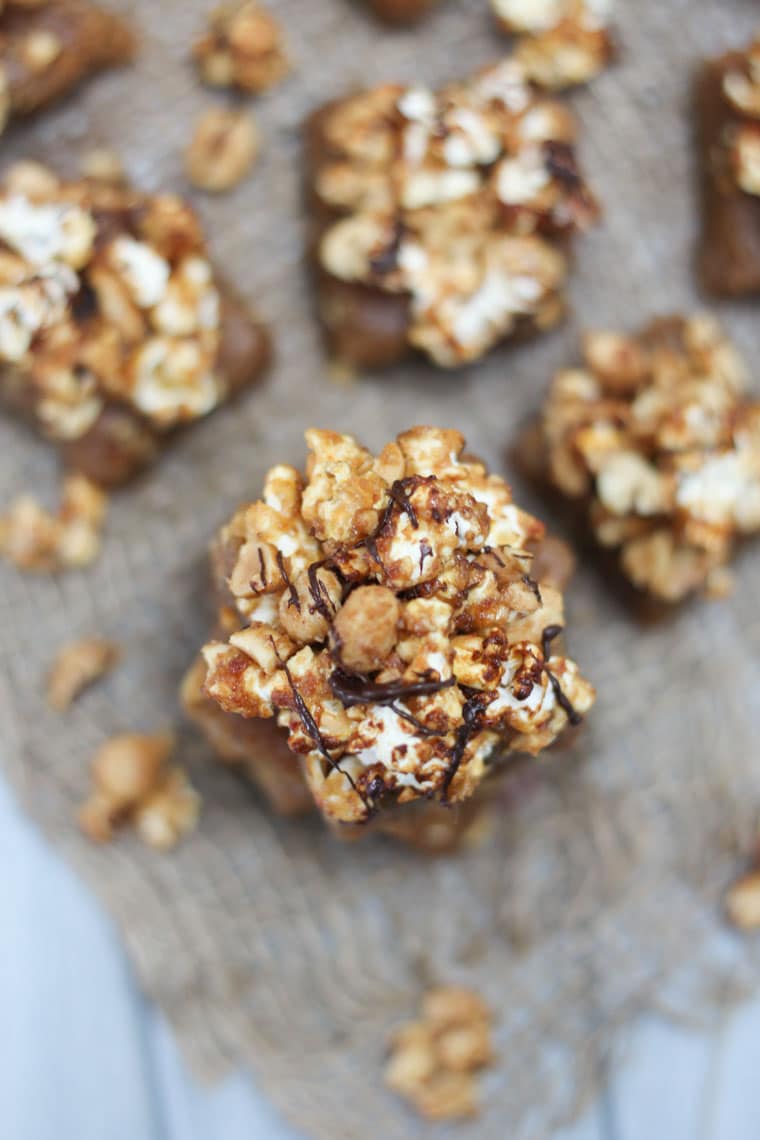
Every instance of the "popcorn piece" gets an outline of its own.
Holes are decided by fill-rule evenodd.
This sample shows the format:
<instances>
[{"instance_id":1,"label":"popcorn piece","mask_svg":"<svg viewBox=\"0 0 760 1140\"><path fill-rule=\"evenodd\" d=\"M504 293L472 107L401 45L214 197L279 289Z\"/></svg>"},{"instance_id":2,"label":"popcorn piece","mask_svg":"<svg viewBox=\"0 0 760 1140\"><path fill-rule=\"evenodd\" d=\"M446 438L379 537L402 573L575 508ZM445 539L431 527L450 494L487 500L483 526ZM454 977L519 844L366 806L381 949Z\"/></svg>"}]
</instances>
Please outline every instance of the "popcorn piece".
<instances>
[{"instance_id":1,"label":"popcorn piece","mask_svg":"<svg viewBox=\"0 0 760 1140\"><path fill-rule=\"evenodd\" d=\"M491 0L492 7L499 23L506 32L523 37L515 49L515 56L531 80L547 89L561 89L588 82L608 65L614 54L614 43L607 23L611 0Z\"/></svg>"},{"instance_id":2,"label":"popcorn piece","mask_svg":"<svg viewBox=\"0 0 760 1140\"><path fill-rule=\"evenodd\" d=\"M729 920L734 926L743 931L751 931L760 929L760 869L753 869L744 874L733 883L727 893L725 903L726 913Z\"/></svg>"},{"instance_id":3,"label":"popcorn piece","mask_svg":"<svg viewBox=\"0 0 760 1140\"><path fill-rule=\"evenodd\" d=\"M382 86L329 105L312 117L309 130L321 315L334 356L351 365L375 365L396 361L417 348L442 367L454 367L479 358L504 339L550 327L561 318L567 269L566 250L574 234L593 224L599 210L577 168L574 147L575 126L569 111L534 85L519 59L511 57L471 78L435 93L423 87Z\"/></svg>"},{"instance_id":4,"label":"popcorn piece","mask_svg":"<svg viewBox=\"0 0 760 1140\"><path fill-rule=\"evenodd\" d=\"M397 1030L391 1041L391 1055L385 1070L385 1083L392 1090L409 1101L420 1114L430 1120L457 1119L477 1115L476 1072L489 1064L492 1059L490 1010L476 992L456 987L442 987L428 993L423 1002L420 1020L406 1023Z\"/></svg>"},{"instance_id":5,"label":"popcorn piece","mask_svg":"<svg viewBox=\"0 0 760 1140\"><path fill-rule=\"evenodd\" d=\"M211 557L220 598L219 638L203 647L205 698L230 718L229 737L248 719L270 720L279 726L292 752L301 757L304 777L318 806L330 824L364 824L398 805L459 803L471 798L500 757L512 751L537 754L592 707L594 692L571 661L550 647L563 626L561 593L550 583L531 578L532 552L543 537L543 526L513 504L508 485L475 460L462 458L464 440L458 432L415 427L374 456L350 437L312 429L306 434L311 451L305 478L289 467L271 469L260 501L241 508L217 536ZM192 696L190 709L210 736L218 732ZM254 749L242 749L255 766Z\"/></svg>"},{"instance_id":6,"label":"popcorn piece","mask_svg":"<svg viewBox=\"0 0 760 1140\"><path fill-rule=\"evenodd\" d=\"M760 403L745 397L746 375L742 362L712 317L701 316L655 321L636 337L606 332L588 335L584 343L584 368L558 372L544 407L540 448L547 478L560 492L579 503L599 544L617 552L622 568L633 584L663 602L677 602L696 589L707 588L727 563L737 538L760 531Z\"/></svg>"},{"instance_id":7,"label":"popcorn piece","mask_svg":"<svg viewBox=\"0 0 760 1140\"><path fill-rule=\"evenodd\" d=\"M268 89L280 81L289 70L280 27L274 16L255 0L232 0L215 8L210 14L208 30L195 44L193 54L203 82L214 87L237 88L245 92L258 93Z\"/></svg>"},{"instance_id":8,"label":"popcorn piece","mask_svg":"<svg viewBox=\"0 0 760 1140\"><path fill-rule=\"evenodd\" d=\"M145 196L122 182L112 169L76 182L62 182L47 168L26 161L11 168L0 191L0 234L5 250L0 259L0 398L34 422L40 432L60 447L65 464L102 483L122 482L153 457L168 432L207 414L259 375L268 357L267 335L230 291L220 285L211 266L198 218L182 200L171 195Z\"/></svg>"},{"instance_id":9,"label":"popcorn piece","mask_svg":"<svg viewBox=\"0 0 760 1140\"><path fill-rule=\"evenodd\" d=\"M174 747L174 739L171 733L151 735L128 733L110 739L100 748L92 763L93 791L80 809L79 821L82 831L95 842L108 842L113 838L114 830L128 823L133 823L141 840L158 849L167 851L196 826L200 809L200 798L189 783L182 769L167 767L167 761Z\"/></svg>"},{"instance_id":10,"label":"popcorn piece","mask_svg":"<svg viewBox=\"0 0 760 1140\"><path fill-rule=\"evenodd\" d=\"M760 39L756 39L746 50L731 52L703 64L696 81L696 106L703 190L703 222L699 264L702 283L708 292L721 296L738 296L760 292Z\"/></svg>"},{"instance_id":11,"label":"popcorn piece","mask_svg":"<svg viewBox=\"0 0 760 1140\"><path fill-rule=\"evenodd\" d=\"M113 668L120 658L120 649L116 643L100 638L94 637L79 640L63 647L57 655L48 678L47 689L47 698L51 707L60 712L66 711L84 689L88 687Z\"/></svg>"},{"instance_id":12,"label":"popcorn piece","mask_svg":"<svg viewBox=\"0 0 760 1140\"><path fill-rule=\"evenodd\" d=\"M0 555L21 570L51 573L74 568L82 568L92 563L99 555L101 542L100 536L105 517L107 498L101 490L83 476L72 475L64 479L60 509L56 515L49 514L29 495L20 496L0 518Z\"/></svg>"},{"instance_id":13,"label":"popcorn piece","mask_svg":"<svg viewBox=\"0 0 760 1140\"><path fill-rule=\"evenodd\" d=\"M246 177L256 160L260 145L258 131L253 117L247 112L224 108L210 108L197 121L192 139L185 153L185 167L188 178L194 186L212 193L224 192L235 187Z\"/></svg>"},{"instance_id":14,"label":"popcorn piece","mask_svg":"<svg viewBox=\"0 0 760 1140\"><path fill-rule=\"evenodd\" d=\"M7 0L0 8L0 130L12 117L28 115L64 96L82 81L101 69L123 64L133 59L135 42L131 29L120 17L85 0L41 0L37 4L24 0Z\"/></svg>"}]
</instances>

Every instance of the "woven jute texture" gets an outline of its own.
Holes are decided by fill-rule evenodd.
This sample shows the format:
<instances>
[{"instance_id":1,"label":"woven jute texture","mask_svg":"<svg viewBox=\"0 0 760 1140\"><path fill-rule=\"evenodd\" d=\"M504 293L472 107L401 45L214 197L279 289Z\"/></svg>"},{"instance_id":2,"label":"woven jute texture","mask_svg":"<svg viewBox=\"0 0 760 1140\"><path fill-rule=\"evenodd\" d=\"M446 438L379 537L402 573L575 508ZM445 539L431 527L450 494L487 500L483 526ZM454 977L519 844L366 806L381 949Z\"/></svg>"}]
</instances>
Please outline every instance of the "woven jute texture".
<instances>
[{"instance_id":1,"label":"woven jute texture","mask_svg":"<svg viewBox=\"0 0 760 1140\"><path fill-rule=\"evenodd\" d=\"M585 561L569 593L570 647L599 689L598 703L576 752L537 766L500 801L490 839L461 855L430 861L377 839L351 848L332 840L316 822L282 823L185 728L179 750L206 802L199 832L173 855L156 855L126 835L107 849L92 849L76 830L74 809L88 788L88 759L104 736L128 729L150 730L181 719L176 694L181 675L210 627L205 548L214 527L242 500L256 497L269 464L303 461L303 429L311 424L351 431L376 448L412 423L429 422L463 429L471 448L513 479L517 501L546 515L535 495L508 466L507 444L541 399L552 369L574 357L583 325L634 326L655 313L691 309L700 303L691 277L697 203L689 108L690 77L698 58L749 37L757 12L750 0L632 0L618 4L622 62L572 100L583 122L582 158L607 212L603 226L580 242L568 325L537 344L498 352L463 375L441 375L422 362L342 388L329 381L302 264L300 124L309 108L358 84L392 78L441 82L495 58L505 49L481 0L443 0L436 15L413 32L383 32L351 0L271 0L288 33L295 69L291 79L257 104L266 150L252 180L228 197L198 200L223 270L258 306L275 331L279 356L267 385L183 436L137 485L113 497L103 558L89 572L42 580L3 569L0 618L2 765L22 804L115 916L144 990L167 1012L193 1069L209 1079L244 1064L305 1134L318 1138L418 1136L419 1124L382 1087L384 1044L392 1024L410 1014L428 984L457 981L480 990L498 1014L498 1064L483 1083L483 1116L459 1133L497 1140L546 1137L590 1083L633 1011L664 1001L699 1014L726 977L751 985L760 975L751 951L721 929L719 898L760 808L760 549L749 547L738 558L736 593L723 603L694 602L661 624L643 627ZM121 6L143 29L143 49L134 69L104 77L47 117L5 136L2 161L28 154L74 174L79 153L95 143L116 146L135 180L148 188L182 187L181 152L198 111L217 97L199 89L186 54L207 6L202 0L137 0ZM57 646L90 631L115 637L126 647L125 663L62 719L44 709L43 675ZM54 497L55 464L47 449L11 421L0 421L0 484L3 498L30 488ZM728 305L720 313L753 364L760 351L756 306Z\"/></svg>"}]
</instances>

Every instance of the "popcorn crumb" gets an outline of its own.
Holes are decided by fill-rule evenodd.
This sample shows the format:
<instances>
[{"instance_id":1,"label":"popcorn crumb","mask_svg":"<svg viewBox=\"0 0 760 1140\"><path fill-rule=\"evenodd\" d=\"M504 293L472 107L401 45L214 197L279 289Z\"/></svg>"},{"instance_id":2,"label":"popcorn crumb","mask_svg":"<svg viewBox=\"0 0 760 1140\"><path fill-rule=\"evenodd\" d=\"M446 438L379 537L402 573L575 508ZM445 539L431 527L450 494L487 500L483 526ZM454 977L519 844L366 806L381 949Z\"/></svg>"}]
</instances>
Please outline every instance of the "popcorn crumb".
<instances>
[{"instance_id":1,"label":"popcorn crumb","mask_svg":"<svg viewBox=\"0 0 760 1140\"><path fill-rule=\"evenodd\" d=\"M57 654L48 678L47 696L50 706L60 712L67 710L84 689L88 687L113 668L120 658L120 648L115 642L93 637L79 640L63 647Z\"/></svg>"},{"instance_id":2,"label":"popcorn crumb","mask_svg":"<svg viewBox=\"0 0 760 1140\"><path fill-rule=\"evenodd\" d=\"M477 1090L476 1073L492 1061L491 1012L476 992L457 987L442 987L428 993L423 1002L420 1020L403 1024L392 1036L390 1058L385 1069L385 1083L390 1089L410 1102L421 1115L433 1121L471 1117L477 1114Z\"/></svg>"},{"instance_id":3,"label":"popcorn crumb","mask_svg":"<svg viewBox=\"0 0 760 1140\"><path fill-rule=\"evenodd\" d=\"M161 851L171 849L196 826L200 809L200 798L190 784L182 769L168 766L167 762L175 744L173 734L167 732L151 735L128 733L108 739L98 751L92 763L93 790L80 809L79 822L81 830L96 843L109 842L118 828L133 823L141 840Z\"/></svg>"},{"instance_id":4,"label":"popcorn crumb","mask_svg":"<svg viewBox=\"0 0 760 1140\"><path fill-rule=\"evenodd\" d=\"M509 33L522 37L515 50L515 56L531 80L551 91L587 83L602 71L614 57L614 42L607 22L612 5L608 0L491 0L493 10L502 28Z\"/></svg>"},{"instance_id":5,"label":"popcorn crumb","mask_svg":"<svg viewBox=\"0 0 760 1140\"><path fill-rule=\"evenodd\" d=\"M760 929L760 869L753 869L740 877L732 884L727 893L725 903L726 913L729 920L737 929L745 932Z\"/></svg>"},{"instance_id":6,"label":"popcorn crumb","mask_svg":"<svg viewBox=\"0 0 760 1140\"><path fill-rule=\"evenodd\" d=\"M88 150L82 157L80 167L82 176L97 182L116 185L122 185L127 181L125 169L120 157L116 152L106 148L101 147Z\"/></svg>"},{"instance_id":7,"label":"popcorn crumb","mask_svg":"<svg viewBox=\"0 0 760 1140\"><path fill-rule=\"evenodd\" d=\"M101 489L82 475L71 475L64 479L60 506L57 515L49 514L32 496L24 495L15 500L0 519L0 555L20 570L47 573L88 566L99 556L101 544L101 531L104 523L107 497Z\"/></svg>"},{"instance_id":8,"label":"popcorn crumb","mask_svg":"<svg viewBox=\"0 0 760 1140\"><path fill-rule=\"evenodd\" d=\"M248 93L258 93L266 90L278 83L290 69L279 24L273 15L256 0L232 0L217 7L210 14L207 32L194 44L193 55L204 83L214 87L235 88Z\"/></svg>"},{"instance_id":9,"label":"popcorn crumb","mask_svg":"<svg viewBox=\"0 0 760 1140\"><path fill-rule=\"evenodd\" d=\"M252 115L247 111L222 108L209 108L197 121L192 139L185 152L185 166L187 177L194 186L211 193L225 192L237 186L246 176L254 164L259 152L260 142L258 131Z\"/></svg>"}]
</instances>

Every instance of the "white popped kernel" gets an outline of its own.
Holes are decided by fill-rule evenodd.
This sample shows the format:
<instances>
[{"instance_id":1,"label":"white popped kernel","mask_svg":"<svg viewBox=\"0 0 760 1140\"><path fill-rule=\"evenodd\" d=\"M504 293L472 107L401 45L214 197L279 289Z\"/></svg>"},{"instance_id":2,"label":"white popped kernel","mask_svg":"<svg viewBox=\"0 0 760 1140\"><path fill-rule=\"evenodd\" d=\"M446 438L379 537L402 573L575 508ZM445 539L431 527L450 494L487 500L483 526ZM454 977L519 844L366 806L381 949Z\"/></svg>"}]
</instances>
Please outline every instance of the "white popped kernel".
<instances>
[{"instance_id":1,"label":"white popped kernel","mask_svg":"<svg viewBox=\"0 0 760 1140\"><path fill-rule=\"evenodd\" d=\"M134 299L141 308L150 308L158 304L165 296L170 277L170 268L165 259L146 243L122 236L116 239L111 247L111 253L115 267L126 282Z\"/></svg>"},{"instance_id":2,"label":"white popped kernel","mask_svg":"<svg viewBox=\"0 0 760 1140\"><path fill-rule=\"evenodd\" d=\"M518 205L530 203L551 181L540 148L533 148L522 153L519 158L507 159L501 162L497 170L496 183L497 194L500 200L508 205Z\"/></svg>"},{"instance_id":3,"label":"white popped kernel","mask_svg":"<svg viewBox=\"0 0 760 1140\"><path fill-rule=\"evenodd\" d=\"M90 216L78 207L66 204L43 204L33 203L23 196L14 195L0 200L0 238L34 265L43 265L56 260L65 261L77 268L86 260L91 250L95 235L95 224Z\"/></svg>"}]
</instances>

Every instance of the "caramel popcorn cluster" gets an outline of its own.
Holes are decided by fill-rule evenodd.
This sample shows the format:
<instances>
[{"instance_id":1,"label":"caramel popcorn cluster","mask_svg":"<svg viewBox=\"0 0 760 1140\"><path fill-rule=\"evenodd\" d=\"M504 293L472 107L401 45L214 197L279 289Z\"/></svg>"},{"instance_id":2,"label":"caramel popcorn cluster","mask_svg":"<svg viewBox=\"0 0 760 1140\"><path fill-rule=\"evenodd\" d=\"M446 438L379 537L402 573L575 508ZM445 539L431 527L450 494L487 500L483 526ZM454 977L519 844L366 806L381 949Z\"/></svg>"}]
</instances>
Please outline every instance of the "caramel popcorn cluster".
<instances>
[{"instance_id":1,"label":"caramel popcorn cluster","mask_svg":"<svg viewBox=\"0 0 760 1140\"><path fill-rule=\"evenodd\" d=\"M557 373L543 411L542 432L547 477L564 495L581 502L597 541L618 553L623 571L634 584L664 602L677 602L709 581L729 560L736 538L760 530L760 402L745 397L746 373L739 356L711 316L657 320L636 337L608 332L590 333L584 340L584 366Z\"/></svg>"},{"instance_id":2,"label":"caramel popcorn cluster","mask_svg":"<svg viewBox=\"0 0 760 1140\"><path fill-rule=\"evenodd\" d=\"M726 170L737 186L745 193L756 196L760 195L760 39L756 39L743 55L739 55L723 76L723 94L737 120L726 132L723 142L726 152Z\"/></svg>"},{"instance_id":3,"label":"caramel popcorn cluster","mask_svg":"<svg viewBox=\"0 0 760 1140\"><path fill-rule=\"evenodd\" d=\"M135 45L132 33L119 17L84 0L0 0L0 133L14 114L29 114L64 94L89 74L107 66L124 62L132 57Z\"/></svg>"},{"instance_id":4,"label":"caramel popcorn cluster","mask_svg":"<svg viewBox=\"0 0 760 1140\"><path fill-rule=\"evenodd\" d=\"M290 70L280 27L273 15L256 0L232 0L217 7L210 13L207 32L195 43L193 53L203 81L211 86L227 88L235 87L245 92L262 92L275 84Z\"/></svg>"},{"instance_id":5,"label":"caramel popcorn cluster","mask_svg":"<svg viewBox=\"0 0 760 1140\"><path fill-rule=\"evenodd\" d=\"M105 519L107 498L101 489L83 476L71 475L64 480L60 507L55 515L47 511L30 495L26 494L16 499L0 517L0 555L20 570L48 573L88 566L98 557L101 547L101 532Z\"/></svg>"},{"instance_id":6,"label":"caramel popcorn cluster","mask_svg":"<svg viewBox=\"0 0 760 1140\"><path fill-rule=\"evenodd\" d=\"M202 802L181 767L169 767L168 760L175 744L171 732L148 735L126 733L106 740L92 761L93 790L80 809L79 821L82 831L94 842L109 843L117 829L131 823L142 841L157 849L169 850L196 827Z\"/></svg>"},{"instance_id":7,"label":"caramel popcorn cluster","mask_svg":"<svg viewBox=\"0 0 760 1140\"><path fill-rule=\"evenodd\" d=\"M534 84L516 56L484 71L470 81L452 85L436 93L423 87L382 86L336 103L323 114L324 153L314 176L314 192L328 219L319 243L319 265L333 278L409 299L407 341L441 366L451 367L475 360L501 340L524 329L544 329L558 322L563 312L563 288L568 270L565 249L573 234L595 222L598 208L579 172L574 151L576 124L570 112Z\"/></svg>"},{"instance_id":8,"label":"caramel popcorn cluster","mask_svg":"<svg viewBox=\"0 0 760 1140\"><path fill-rule=\"evenodd\" d=\"M492 1061L491 1028L492 1013L481 997L473 991L458 987L441 987L428 992L423 1001L420 1019L403 1024L392 1036L390 1057L385 1072L385 1083L392 1090L409 1101L420 1114L430 1120L454 1119L474 1116L477 1111L477 1092L476 1073Z\"/></svg>"},{"instance_id":9,"label":"caramel popcorn cluster","mask_svg":"<svg viewBox=\"0 0 760 1140\"><path fill-rule=\"evenodd\" d=\"M249 718L275 718L301 763L314 799L329 822L365 823L381 809L422 799L453 803L470 798L497 757L513 752L537 754L590 708L595 693L574 662L551 647L563 628L562 594L554 585L531 578L532 548L543 536L543 525L514 505L508 485L477 461L463 458L464 438L454 431L415 427L374 455L348 436L310 429L306 437L311 452L305 478L291 466L276 466L268 473L262 500L241 508L219 534L213 551L217 577L228 598L225 638L205 645L205 694L226 712Z\"/></svg>"},{"instance_id":10,"label":"caramel popcorn cluster","mask_svg":"<svg viewBox=\"0 0 760 1140\"><path fill-rule=\"evenodd\" d=\"M610 0L490 0L498 21L506 32L521 37L514 54L530 80L548 89L561 89L585 83L592 79L608 65L614 54L614 45L608 22L612 5Z\"/></svg>"}]
</instances>

